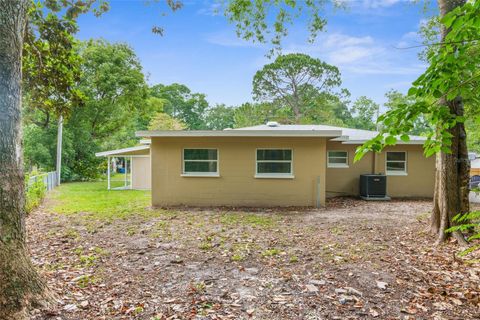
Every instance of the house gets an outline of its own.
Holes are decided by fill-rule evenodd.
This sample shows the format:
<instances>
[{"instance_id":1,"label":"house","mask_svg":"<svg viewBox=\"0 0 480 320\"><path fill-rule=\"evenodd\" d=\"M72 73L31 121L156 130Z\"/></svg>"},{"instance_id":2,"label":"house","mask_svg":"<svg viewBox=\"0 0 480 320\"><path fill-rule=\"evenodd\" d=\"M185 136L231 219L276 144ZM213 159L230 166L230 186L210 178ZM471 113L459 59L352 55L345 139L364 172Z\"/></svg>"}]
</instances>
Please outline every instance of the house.
<instances>
[{"instance_id":1,"label":"house","mask_svg":"<svg viewBox=\"0 0 480 320\"><path fill-rule=\"evenodd\" d=\"M107 151L96 153L96 157L106 157L108 165L107 170L107 189L133 189L146 190L151 188L151 177L150 154L150 140L142 140L138 146Z\"/></svg>"},{"instance_id":2,"label":"house","mask_svg":"<svg viewBox=\"0 0 480 320\"><path fill-rule=\"evenodd\" d=\"M473 176L480 175L480 160L475 153L469 153L470 165L470 174L471 178Z\"/></svg>"},{"instance_id":3,"label":"house","mask_svg":"<svg viewBox=\"0 0 480 320\"><path fill-rule=\"evenodd\" d=\"M139 131L136 136L151 139L150 154L151 159L152 205L157 206L174 206L178 205L201 206L323 206L327 196L359 195L359 175L369 173L383 173L387 175L387 192L390 197L433 197L435 160L424 157L422 146L425 138L412 136L409 142L398 141L398 145L387 147L382 153L368 153L358 163L353 162L356 147L375 136L377 132L322 125L282 125L275 122L270 122L265 125L219 131Z\"/></svg>"}]
</instances>

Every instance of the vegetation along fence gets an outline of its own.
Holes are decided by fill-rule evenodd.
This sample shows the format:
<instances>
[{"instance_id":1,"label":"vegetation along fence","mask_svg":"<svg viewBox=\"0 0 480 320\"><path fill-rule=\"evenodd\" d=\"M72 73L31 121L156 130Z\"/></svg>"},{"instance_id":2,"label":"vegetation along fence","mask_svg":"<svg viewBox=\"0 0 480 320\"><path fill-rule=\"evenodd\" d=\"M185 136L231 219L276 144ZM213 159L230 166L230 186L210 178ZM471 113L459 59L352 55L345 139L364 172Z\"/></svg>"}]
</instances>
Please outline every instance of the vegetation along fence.
<instances>
[{"instance_id":1,"label":"vegetation along fence","mask_svg":"<svg viewBox=\"0 0 480 320\"><path fill-rule=\"evenodd\" d=\"M36 183L40 181L42 181L45 186L46 190L47 191L51 190L57 186L58 186L58 180L56 171L45 173L29 177L27 185L27 190Z\"/></svg>"}]
</instances>

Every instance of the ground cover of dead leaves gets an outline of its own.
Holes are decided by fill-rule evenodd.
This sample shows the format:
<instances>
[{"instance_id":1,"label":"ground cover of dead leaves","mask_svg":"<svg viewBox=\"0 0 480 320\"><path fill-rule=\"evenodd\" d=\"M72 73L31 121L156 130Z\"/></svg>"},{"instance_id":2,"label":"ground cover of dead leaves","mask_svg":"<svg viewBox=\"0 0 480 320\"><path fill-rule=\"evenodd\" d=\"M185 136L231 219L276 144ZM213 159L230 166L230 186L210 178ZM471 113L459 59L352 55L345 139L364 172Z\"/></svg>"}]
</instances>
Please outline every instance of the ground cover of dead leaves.
<instances>
[{"instance_id":1,"label":"ground cover of dead leaves","mask_svg":"<svg viewBox=\"0 0 480 320\"><path fill-rule=\"evenodd\" d=\"M29 244L33 259L58 301L49 310L34 310L32 319L353 319L480 319L480 269L455 256L458 249L453 242L436 247L431 244L432 238L426 231L430 201L366 202L348 198L330 200L327 208L319 210L305 209L179 209L157 210L151 215L134 215L125 219L95 220L87 213L70 216L47 213L42 207L28 218Z\"/></svg>"}]
</instances>

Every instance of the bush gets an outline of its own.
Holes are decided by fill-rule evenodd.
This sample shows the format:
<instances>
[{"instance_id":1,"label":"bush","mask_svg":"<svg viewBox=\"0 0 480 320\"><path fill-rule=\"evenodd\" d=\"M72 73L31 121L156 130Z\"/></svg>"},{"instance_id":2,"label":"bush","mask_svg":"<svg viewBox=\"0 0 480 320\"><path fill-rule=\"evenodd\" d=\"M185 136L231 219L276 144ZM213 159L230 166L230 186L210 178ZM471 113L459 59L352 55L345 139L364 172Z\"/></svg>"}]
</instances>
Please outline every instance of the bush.
<instances>
[{"instance_id":1,"label":"bush","mask_svg":"<svg viewBox=\"0 0 480 320\"><path fill-rule=\"evenodd\" d=\"M40 205L44 198L46 193L46 186L42 179L40 178L36 181L29 185L30 175L26 175L26 203L25 207L27 214Z\"/></svg>"},{"instance_id":2,"label":"bush","mask_svg":"<svg viewBox=\"0 0 480 320\"><path fill-rule=\"evenodd\" d=\"M480 238L480 211L474 211L466 214L459 214L454 217L453 220L457 225L454 226L448 229L447 232L459 231L468 233L469 235L466 240L470 243L468 248L460 252L460 256L465 256L473 252L480 250L480 244L478 241ZM480 259L476 259L469 262L476 263L480 263Z\"/></svg>"}]
</instances>

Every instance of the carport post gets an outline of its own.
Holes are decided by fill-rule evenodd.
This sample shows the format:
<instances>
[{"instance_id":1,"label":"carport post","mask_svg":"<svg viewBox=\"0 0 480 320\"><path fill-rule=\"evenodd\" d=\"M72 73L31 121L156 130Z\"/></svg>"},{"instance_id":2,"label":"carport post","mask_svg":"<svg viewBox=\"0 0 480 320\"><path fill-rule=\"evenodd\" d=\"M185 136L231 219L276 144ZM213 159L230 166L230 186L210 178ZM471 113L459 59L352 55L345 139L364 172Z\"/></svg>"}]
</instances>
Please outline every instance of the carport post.
<instances>
[{"instance_id":1,"label":"carport post","mask_svg":"<svg viewBox=\"0 0 480 320\"><path fill-rule=\"evenodd\" d=\"M111 174L110 169L111 163L109 155L107 158L107 189L110 190L111 185L111 181L109 180L111 180L110 176Z\"/></svg>"},{"instance_id":2,"label":"carport post","mask_svg":"<svg viewBox=\"0 0 480 320\"><path fill-rule=\"evenodd\" d=\"M126 189L128 183L127 182L128 176L127 171L128 173L128 163L127 161L128 159L125 155L124 160L125 167L124 165L125 179L125 183L124 185Z\"/></svg>"},{"instance_id":3,"label":"carport post","mask_svg":"<svg viewBox=\"0 0 480 320\"><path fill-rule=\"evenodd\" d=\"M130 189L133 189L133 156L130 156Z\"/></svg>"}]
</instances>

